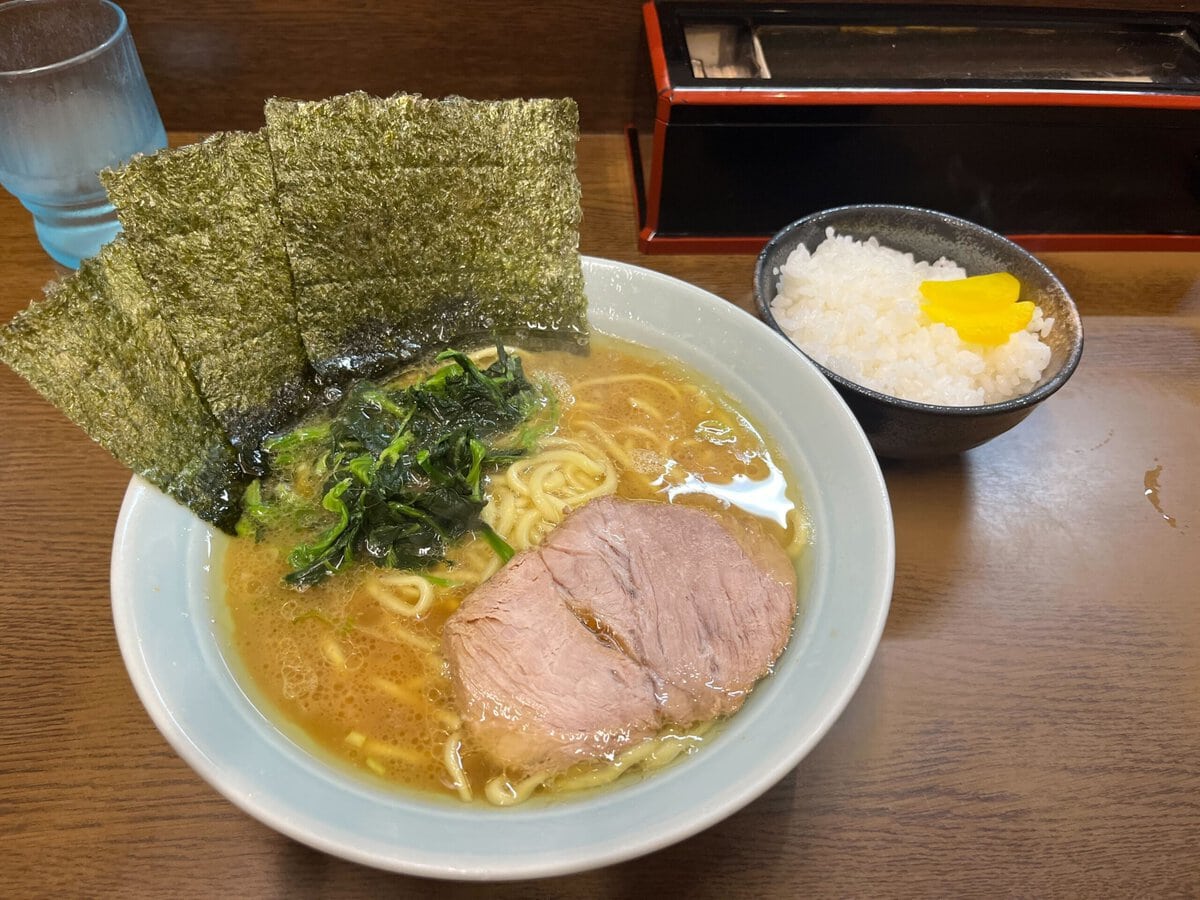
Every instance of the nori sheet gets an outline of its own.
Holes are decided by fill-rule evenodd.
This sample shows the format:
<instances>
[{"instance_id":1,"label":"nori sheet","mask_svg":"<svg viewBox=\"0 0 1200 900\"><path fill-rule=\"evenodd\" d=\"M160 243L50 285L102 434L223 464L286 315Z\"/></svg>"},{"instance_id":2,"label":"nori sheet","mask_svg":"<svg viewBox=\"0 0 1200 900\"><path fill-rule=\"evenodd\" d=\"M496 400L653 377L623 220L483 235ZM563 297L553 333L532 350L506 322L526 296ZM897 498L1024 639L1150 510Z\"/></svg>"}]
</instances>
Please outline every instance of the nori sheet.
<instances>
[{"instance_id":1,"label":"nori sheet","mask_svg":"<svg viewBox=\"0 0 1200 900\"><path fill-rule=\"evenodd\" d=\"M117 209L125 233L132 239L157 239L167 235L194 232L250 214L274 201L275 189L269 156L262 133L225 132L212 135L197 143L158 151L150 156L138 156L120 168L101 171L100 177L110 200Z\"/></svg>"},{"instance_id":2,"label":"nori sheet","mask_svg":"<svg viewBox=\"0 0 1200 900\"><path fill-rule=\"evenodd\" d=\"M513 269L521 262L529 274L552 267L576 251L579 222L578 189L571 168L560 165L524 170L514 168L439 166L356 171L352 180L340 173L305 173L295 182L296 172L280 177L280 218L288 224L288 248L297 284L351 281L371 277L402 277L443 270L475 270L485 275L498 269ZM311 203L313 194L323 198L320 206ZM538 227L513 227L515 223L531 223Z\"/></svg>"},{"instance_id":3,"label":"nori sheet","mask_svg":"<svg viewBox=\"0 0 1200 900\"><path fill-rule=\"evenodd\" d=\"M0 331L0 358L121 462L222 530L232 531L238 517L245 480L233 448L199 392L173 340L160 321L127 295L146 291L125 241L119 237L72 275L50 288L45 299L31 305Z\"/></svg>"},{"instance_id":4,"label":"nori sheet","mask_svg":"<svg viewBox=\"0 0 1200 900\"><path fill-rule=\"evenodd\" d=\"M358 92L318 101L300 101L272 98L265 104L268 138L277 167L280 159L292 162L288 168L331 173L347 168L384 170L409 166L550 165L561 163L574 167L578 125L577 107L573 100L523 99L480 101L454 97L437 101L403 93L381 98Z\"/></svg>"},{"instance_id":5,"label":"nori sheet","mask_svg":"<svg viewBox=\"0 0 1200 900\"><path fill-rule=\"evenodd\" d=\"M323 378L336 382L353 376L371 377L422 358L432 348L448 347L459 335L481 330L480 302L470 294L466 279L449 273L405 279L386 278L298 286L298 301L311 312L306 339L311 354L323 361ZM435 306L427 301L431 296L445 299ZM351 317L345 316L348 309L356 313Z\"/></svg>"},{"instance_id":6,"label":"nori sheet","mask_svg":"<svg viewBox=\"0 0 1200 900\"><path fill-rule=\"evenodd\" d=\"M587 339L586 309L578 251L580 192L573 161L579 121L573 100L432 101L406 95L382 99L354 94L319 102L268 101L266 111L281 222L296 285L297 315L306 348L319 377L334 380L371 370L397 348L400 334L413 355L465 333L546 330ZM436 330L422 330L422 323L438 323Z\"/></svg>"},{"instance_id":7,"label":"nori sheet","mask_svg":"<svg viewBox=\"0 0 1200 900\"><path fill-rule=\"evenodd\" d=\"M231 133L188 147L134 160L124 168L103 176L143 276L150 285L156 310L174 337L207 402L250 468L258 467L261 438L292 421L312 400L313 377L297 321L292 277L274 201L275 192L269 156L263 134Z\"/></svg>"},{"instance_id":8,"label":"nori sheet","mask_svg":"<svg viewBox=\"0 0 1200 900\"><path fill-rule=\"evenodd\" d=\"M313 369L328 382L387 372L456 341L481 342L496 334L586 344L587 326L578 249L579 187L574 168L579 116L573 100L433 101L405 94L381 99L359 93L317 102L268 101L266 131L216 135L198 144L139 158L101 176L127 232L0 331L0 357L125 464L217 526L230 531L238 518L242 493L264 435L293 421L313 399Z\"/></svg>"}]
</instances>

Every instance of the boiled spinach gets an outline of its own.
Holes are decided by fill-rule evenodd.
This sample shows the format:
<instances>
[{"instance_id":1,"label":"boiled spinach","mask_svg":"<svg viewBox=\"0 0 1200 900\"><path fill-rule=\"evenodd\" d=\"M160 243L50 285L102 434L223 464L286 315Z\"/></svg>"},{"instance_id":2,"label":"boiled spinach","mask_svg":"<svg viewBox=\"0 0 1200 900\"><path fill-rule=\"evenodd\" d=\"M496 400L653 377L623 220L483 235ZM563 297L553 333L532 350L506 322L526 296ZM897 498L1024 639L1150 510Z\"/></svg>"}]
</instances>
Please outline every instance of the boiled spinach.
<instances>
[{"instance_id":1,"label":"boiled spinach","mask_svg":"<svg viewBox=\"0 0 1200 900\"><path fill-rule=\"evenodd\" d=\"M551 392L539 390L526 378L520 359L498 346L498 359L482 369L463 353L448 349L436 358L443 365L426 378L407 387L390 387L363 380L350 388L331 415L268 438L263 447L269 463L268 475L247 489L238 533L261 537L280 528L300 536L289 554L286 581L300 588L314 584L361 558L386 567L421 569L442 561L451 542L470 531L478 531L505 561L513 550L481 520L486 474L528 453L533 437L552 427L556 412Z\"/></svg>"}]
</instances>

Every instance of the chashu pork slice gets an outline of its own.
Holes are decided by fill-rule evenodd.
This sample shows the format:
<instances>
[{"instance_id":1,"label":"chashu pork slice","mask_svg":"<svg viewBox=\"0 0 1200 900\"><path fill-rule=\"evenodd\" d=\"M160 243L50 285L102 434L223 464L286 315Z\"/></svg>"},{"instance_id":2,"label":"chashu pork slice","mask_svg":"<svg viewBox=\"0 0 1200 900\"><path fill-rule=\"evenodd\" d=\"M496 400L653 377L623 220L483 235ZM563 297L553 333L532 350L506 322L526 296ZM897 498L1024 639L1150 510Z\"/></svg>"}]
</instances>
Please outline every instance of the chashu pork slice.
<instances>
[{"instance_id":1,"label":"chashu pork slice","mask_svg":"<svg viewBox=\"0 0 1200 900\"><path fill-rule=\"evenodd\" d=\"M580 760L612 755L659 730L661 721L652 679L640 665L587 628L562 601L540 554L526 551L474 592L445 624L443 642L451 664L459 710L474 741L504 768L525 772L563 769Z\"/></svg>"},{"instance_id":2,"label":"chashu pork slice","mask_svg":"<svg viewBox=\"0 0 1200 900\"><path fill-rule=\"evenodd\" d=\"M765 675L786 644L795 614L795 574L790 560L774 541L752 532L736 535L706 512L667 504L602 498L574 511L539 548L526 551L472 593L447 621L443 638L458 707L473 744L510 772L557 771L583 759L608 757L672 724L689 725L737 710L755 681Z\"/></svg>"},{"instance_id":3,"label":"chashu pork slice","mask_svg":"<svg viewBox=\"0 0 1200 900\"><path fill-rule=\"evenodd\" d=\"M540 551L568 607L612 638L651 675L667 722L688 725L733 712L786 646L795 614L795 569L780 545L760 534L751 556L716 518L700 510L663 503L623 501L607 497L582 507L552 532Z\"/></svg>"}]
</instances>

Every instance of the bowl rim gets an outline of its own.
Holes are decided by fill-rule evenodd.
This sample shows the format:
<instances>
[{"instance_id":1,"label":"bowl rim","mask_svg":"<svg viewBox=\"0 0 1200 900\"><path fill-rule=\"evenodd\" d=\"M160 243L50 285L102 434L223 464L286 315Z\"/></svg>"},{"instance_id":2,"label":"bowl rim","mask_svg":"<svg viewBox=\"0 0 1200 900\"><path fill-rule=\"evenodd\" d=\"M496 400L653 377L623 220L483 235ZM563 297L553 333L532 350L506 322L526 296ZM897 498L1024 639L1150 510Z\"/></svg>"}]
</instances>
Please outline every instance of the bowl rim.
<instances>
[{"instance_id":1,"label":"bowl rim","mask_svg":"<svg viewBox=\"0 0 1200 900\"><path fill-rule=\"evenodd\" d=\"M775 233L759 253L755 263L754 292L756 306L765 323L781 335L831 381L842 389L896 409L953 417L980 417L1007 415L1036 405L1059 390L1070 378L1080 363L1085 338L1082 320L1074 300L1061 281L1042 261L1007 237L975 222L950 214L928 208L901 204L863 203L833 207L808 214L790 223ZM828 368L811 356L783 330L773 314L767 292L776 273L767 272L768 258L798 230L822 219L853 212L900 212L930 217L950 225L971 231L997 242L1029 263L1062 292L1076 336L1060 369L1045 383L1023 395L994 403L963 406L940 405L893 396L858 383Z\"/></svg>"}]
</instances>

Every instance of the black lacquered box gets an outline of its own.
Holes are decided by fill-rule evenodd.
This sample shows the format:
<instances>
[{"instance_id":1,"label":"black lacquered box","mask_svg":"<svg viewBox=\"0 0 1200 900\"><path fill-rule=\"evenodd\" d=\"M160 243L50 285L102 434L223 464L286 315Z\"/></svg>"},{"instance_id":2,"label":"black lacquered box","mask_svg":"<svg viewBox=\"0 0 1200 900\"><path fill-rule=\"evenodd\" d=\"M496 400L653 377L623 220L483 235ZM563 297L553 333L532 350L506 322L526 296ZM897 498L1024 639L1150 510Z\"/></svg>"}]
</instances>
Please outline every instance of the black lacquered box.
<instances>
[{"instance_id":1,"label":"black lacquered box","mask_svg":"<svg viewBox=\"0 0 1200 900\"><path fill-rule=\"evenodd\" d=\"M630 154L640 220L640 245L645 252L755 252L782 226L812 211L853 203L899 203L933 208L979 222L1033 249L1200 249L1200 18L1191 14L960 6L710 4L658 0L642 8L656 103L648 154L636 127L629 128Z\"/></svg>"}]
</instances>

